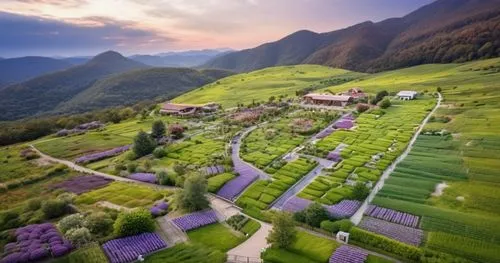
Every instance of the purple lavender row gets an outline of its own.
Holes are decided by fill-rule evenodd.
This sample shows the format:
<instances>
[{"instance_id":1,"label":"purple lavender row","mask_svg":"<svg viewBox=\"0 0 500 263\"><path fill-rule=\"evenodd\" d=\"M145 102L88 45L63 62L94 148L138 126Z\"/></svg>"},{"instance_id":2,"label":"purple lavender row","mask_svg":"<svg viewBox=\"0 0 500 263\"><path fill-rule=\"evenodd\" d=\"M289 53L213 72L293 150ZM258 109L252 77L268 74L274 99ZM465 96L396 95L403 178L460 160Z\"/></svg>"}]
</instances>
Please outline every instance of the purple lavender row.
<instances>
[{"instance_id":1,"label":"purple lavender row","mask_svg":"<svg viewBox=\"0 0 500 263\"><path fill-rule=\"evenodd\" d=\"M408 213L401 212L394 210L373 205L369 205L368 209L365 211L365 215L376 218L403 225L410 227L416 228L418 227L419 217Z\"/></svg>"},{"instance_id":2,"label":"purple lavender row","mask_svg":"<svg viewBox=\"0 0 500 263\"><path fill-rule=\"evenodd\" d=\"M0 261L2 263L34 262L46 259L50 257L60 257L70 252L72 248L71 244L68 240L64 239L53 224L47 223L30 225L17 229L14 234L16 242L9 243L4 246L4 256Z\"/></svg>"},{"instance_id":3,"label":"purple lavender row","mask_svg":"<svg viewBox=\"0 0 500 263\"><path fill-rule=\"evenodd\" d=\"M75 160L76 163L86 163L96 161L110 157L117 155L130 149L131 145L126 145L102 152L87 155L80 157L76 159Z\"/></svg>"},{"instance_id":4,"label":"purple lavender row","mask_svg":"<svg viewBox=\"0 0 500 263\"><path fill-rule=\"evenodd\" d=\"M333 218L346 218L351 216L358 210L361 205L360 201L350 200L343 200L337 204L329 206L324 206ZM303 210L309 206L312 202L312 201L301 198L294 196L285 202L283 206L283 210L295 213Z\"/></svg>"},{"instance_id":5,"label":"purple lavender row","mask_svg":"<svg viewBox=\"0 0 500 263\"><path fill-rule=\"evenodd\" d=\"M158 234L154 233L145 233L137 235L113 240L107 242L102 246L104 251L109 259L111 263L126 263L136 261L139 255L145 255L166 247L168 247L166 243Z\"/></svg>"},{"instance_id":6,"label":"purple lavender row","mask_svg":"<svg viewBox=\"0 0 500 263\"><path fill-rule=\"evenodd\" d=\"M335 130L331 128L327 128L320 132L316 135L316 138L320 139L326 137L334 132Z\"/></svg>"},{"instance_id":7,"label":"purple lavender row","mask_svg":"<svg viewBox=\"0 0 500 263\"><path fill-rule=\"evenodd\" d=\"M225 169L224 170L224 166L220 165L215 165L217 166L213 166L205 167L204 170L205 174L208 175L212 175L224 173Z\"/></svg>"},{"instance_id":8,"label":"purple lavender row","mask_svg":"<svg viewBox=\"0 0 500 263\"><path fill-rule=\"evenodd\" d=\"M97 129L102 127L105 125L98 121L92 121L94 122L85 123L78 126L72 129L65 129L59 130L56 134L56 136L66 136L71 134L84 133L89 130Z\"/></svg>"},{"instance_id":9,"label":"purple lavender row","mask_svg":"<svg viewBox=\"0 0 500 263\"><path fill-rule=\"evenodd\" d=\"M157 183L157 177L155 174L151 173L133 173L128 176L129 179L131 179L143 182L150 183L154 184Z\"/></svg>"},{"instance_id":10,"label":"purple lavender row","mask_svg":"<svg viewBox=\"0 0 500 263\"><path fill-rule=\"evenodd\" d=\"M215 223L218 221L215 211L211 210L206 210L208 211L204 211L192 213L181 217L176 218L172 220L174 224L184 231L188 231L194 229L207 225Z\"/></svg>"},{"instance_id":11,"label":"purple lavender row","mask_svg":"<svg viewBox=\"0 0 500 263\"><path fill-rule=\"evenodd\" d=\"M338 219L351 217L359 208L361 206L361 202L354 200L343 200L337 204L329 206L327 206L327 209L331 216Z\"/></svg>"},{"instance_id":12,"label":"purple lavender row","mask_svg":"<svg viewBox=\"0 0 500 263\"><path fill-rule=\"evenodd\" d=\"M153 205L150 210L151 214L156 217L157 216L159 216L163 214L167 211L169 207L168 203L162 201Z\"/></svg>"},{"instance_id":13,"label":"purple lavender row","mask_svg":"<svg viewBox=\"0 0 500 263\"><path fill-rule=\"evenodd\" d=\"M340 153L335 151L330 152L327 156L327 159L333 161L337 162L340 161L341 157Z\"/></svg>"},{"instance_id":14,"label":"purple lavender row","mask_svg":"<svg viewBox=\"0 0 500 263\"><path fill-rule=\"evenodd\" d=\"M333 125L337 128L342 129L349 129L353 127L354 126L353 121L349 120L342 120L337 122Z\"/></svg>"},{"instance_id":15,"label":"purple lavender row","mask_svg":"<svg viewBox=\"0 0 500 263\"><path fill-rule=\"evenodd\" d=\"M335 250L335 251L332 255L329 260L329 263L362 263L366 261L368 255L369 254L364 251L360 249L344 245Z\"/></svg>"},{"instance_id":16,"label":"purple lavender row","mask_svg":"<svg viewBox=\"0 0 500 263\"><path fill-rule=\"evenodd\" d=\"M421 244L423 236L423 232L422 230L397 224L374 218L369 217L365 217L360 224L360 227L366 230L391 238L410 245L418 246Z\"/></svg>"},{"instance_id":17,"label":"purple lavender row","mask_svg":"<svg viewBox=\"0 0 500 263\"><path fill-rule=\"evenodd\" d=\"M252 183L259 177L252 168L245 164L240 161L234 162L234 169L239 175L225 184L216 194L228 200L234 200L236 196L237 196Z\"/></svg>"},{"instance_id":18,"label":"purple lavender row","mask_svg":"<svg viewBox=\"0 0 500 263\"><path fill-rule=\"evenodd\" d=\"M52 185L52 188L60 188L66 191L71 192L76 194L80 194L96 189L104 187L115 180L96 175L83 175L81 176L75 177L54 185Z\"/></svg>"}]
</instances>

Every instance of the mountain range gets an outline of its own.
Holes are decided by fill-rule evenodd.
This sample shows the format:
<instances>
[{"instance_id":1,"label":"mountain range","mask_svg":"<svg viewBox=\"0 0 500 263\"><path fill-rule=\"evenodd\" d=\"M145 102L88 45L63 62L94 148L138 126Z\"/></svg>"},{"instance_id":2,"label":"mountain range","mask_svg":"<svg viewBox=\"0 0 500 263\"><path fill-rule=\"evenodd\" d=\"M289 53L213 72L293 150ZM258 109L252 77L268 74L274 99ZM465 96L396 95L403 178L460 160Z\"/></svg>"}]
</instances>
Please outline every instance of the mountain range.
<instances>
[{"instance_id":1,"label":"mountain range","mask_svg":"<svg viewBox=\"0 0 500 263\"><path fill-rule=\"evenodd\" d=\"M39 57L31 56L27 57L4 59L0 59L0 87L15 83L24 81L44 74L69 68L72 64L61 60L45 57Z\"/></svg>"},{"instance_id":2,"label":"mountain range","mask_svg":"<svg viewBox=\"0 0 500 263\"><path fill-rule=\"evenodd\" d=\"M298 31L275 42L267 43L254 48L231 53L217 57L204 64L204 68L217 68L238 71L249 71L272 66L299 64L317 64L365 72L374 72L428 63L440 63L461 62L483 58L495 57L500 55L500 0L438 0L415 11L401 18L390 18L377 23L365 22L343 29L325 33L317 33L306 30Z\"/></svg>"},{"instance_id":3,"label":"mountain range","mask_svg":"<svg viewBox=\"0 0 500 263\"><path fill-rule=\"evenodd\" d=\"M154 55L135 55L128 57L134 60L138 61L147 65L158 67L193 67L201 65L218 56L230 53L233 50L225 48L223 49L214 49L194 50L178 52L171 52L161 53Z\"/></svg>"}]
</instances>

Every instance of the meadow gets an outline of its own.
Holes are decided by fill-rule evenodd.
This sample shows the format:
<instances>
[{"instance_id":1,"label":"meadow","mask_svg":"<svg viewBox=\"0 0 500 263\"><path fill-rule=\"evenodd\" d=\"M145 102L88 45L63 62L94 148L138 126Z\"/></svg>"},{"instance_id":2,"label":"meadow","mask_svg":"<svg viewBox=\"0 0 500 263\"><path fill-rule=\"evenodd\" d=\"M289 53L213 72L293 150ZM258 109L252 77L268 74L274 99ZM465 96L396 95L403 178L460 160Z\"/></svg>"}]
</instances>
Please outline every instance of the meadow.
<instances>
[{"instance_id":1,"label":"meadow","mask_svg":"<svg viewBox=\"0 0 500 263\"><path fill-rule=\"evenodd\" d=\"M295 92L307 88L319 88L327 86L330 83L341 83L364 76L364 74L340 69L335 69L317 65L297 65L295 66L274 67L236 75L221 79L215 82L177 97L172 101L182 103L192 103L197 104L215 102L219 103L224 107L234 107L241 103L248 104L254 101L267 101L269 97L273 96L277 98L283 96L291 98L295 97Z\"/></svg>"}]
</instances>

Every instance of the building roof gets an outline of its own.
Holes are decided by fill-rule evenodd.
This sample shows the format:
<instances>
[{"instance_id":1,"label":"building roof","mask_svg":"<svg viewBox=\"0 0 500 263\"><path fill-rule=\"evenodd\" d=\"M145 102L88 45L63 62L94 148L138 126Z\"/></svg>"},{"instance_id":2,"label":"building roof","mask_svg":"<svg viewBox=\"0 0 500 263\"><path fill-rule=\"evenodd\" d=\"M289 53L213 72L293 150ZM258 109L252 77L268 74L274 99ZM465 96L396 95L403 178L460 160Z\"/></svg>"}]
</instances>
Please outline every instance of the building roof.
<instances>
[{"instance_id":1,"label":"building roof","mask_svg":"<svg viewBox=\"0 0 500 263\"><path fill-rule=\"evenodd\" d=\"M164 103L166 104L163 104L161 109L167 111L178 111L185 110L191 108L200 108L204 106L204 105L186 104Z\"/></svg>"},{"instance_id":2,"label":"building roof","mask_svg":"<svg viewBox=\"0 0 500 263\"><path fill-rule=\"evenodd\" d=\"M320 94L308 94L303 97L305 97L310 98L314 100L334 101L339 101L346 102L352 99L352 97L351 96L341 95Z\"/></svg>"},{"instance_id":3,"label":"building roof","mask_svg":"<svg viewBox=\"0 0 500 263\"><path fill-rule=\"evenodd\" d=\"M363 93L362 89L359 87L354 87L352 88L351 89L350 87L349 92L362 93Z\"/></svg>"},{"instance_id":4,"label":"building roof","mask_svg":"<svg viewBox=\"0 0 500 263\"><path fill-rule=\"evenodd\" d=\"M397 96L404 97L409 97L407 96L411 97L417 95L417 92L415 91L399 91L397 95Z\"/></svg>"}]
</instances>

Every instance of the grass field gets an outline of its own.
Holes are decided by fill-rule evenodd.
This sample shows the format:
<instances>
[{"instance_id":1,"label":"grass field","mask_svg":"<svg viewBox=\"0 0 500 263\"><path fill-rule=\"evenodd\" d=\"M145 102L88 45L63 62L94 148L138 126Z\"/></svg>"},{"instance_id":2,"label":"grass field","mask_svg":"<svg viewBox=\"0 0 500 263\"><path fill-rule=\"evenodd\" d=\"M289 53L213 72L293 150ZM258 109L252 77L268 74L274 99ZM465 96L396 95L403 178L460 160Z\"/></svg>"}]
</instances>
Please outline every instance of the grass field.
<instances>
[{"instance_id":1,"label":"grass field","mask_svg":"<svg viewBox=\"0 0 500 263\"><path fill-rule=\"evenodd\" d=\"M226 256L223 252L216 250L211 249L201 245L191 244L180 244L173 247L158 252L146 257L144 262L151 263L178 263L180 262L185 263L226 263Z\"/></svg>"},{"instance_id":2,"label":"grass field","mask_svg":"<svg viewBox=\"0 0 500 263\"><path fill-rule=\"evenodd\" d=\"M98 243L93 243L86 246L68 255L58 259L50 261L56 263L107 263L108 260Z\"/></svg>"},{"instance_id":3,"label":"grass field","mask_svg":"<svg viewBox=\"0 0 500 263\"><path fill-rule=\"evenodd\" d=\"M242 243L246 239L241 233L234 231L228 227L221 224L214 224L206 226L188 232L189 239L193 244L200 245L204 247L209 248L223 252L226 252Z\"/></svg>"},{"instance_id":4,"label":"grass field","mask_svg":"<svg viewBox=\"0 0 500 263\"><path fill-rule=\"evenodd\" d=\"M253 101L267 101L269 97L273 96L277 97L282 96L295 97L295 92L308 87L321 87L327 85L326 83L336 83L354 79L362 76L365 74L315 65L298 65L296 66L274 67L228 77L175 98L173 102L201 104L202 103L215 102L219 103L224 107L233 107L240 103L247 104Z\"/></svg>"},{"instance_id":5,"label":"grass field","mask_svg":"<svg viewBox=\"0 0 500 263\"><path fill-rule=\"evenodd\" d=\"M288 250L272 248L267 249L263 257L265 262L282 263L294 262L303 263L323 263L328 262L328 260L332 254L340 245L335 241L314 235L300 230L297 235L297 239Z\"/></svg>"},{"instance_id":6,"label":"grass field","mask_svg":"<svg viewBox=\"0 0 500 263\"><path fill-rule=\"evenodd\" d=\"M117 205L129 208L144 207L151 205L156 201L174 194L170 191L164 190L160 190L146 186L143 186L129 183L115 182L106 187L82 194L76 198L76 204L81 205L91 205L101 201L107 201Z\"/></svg>"}]
</instances>

